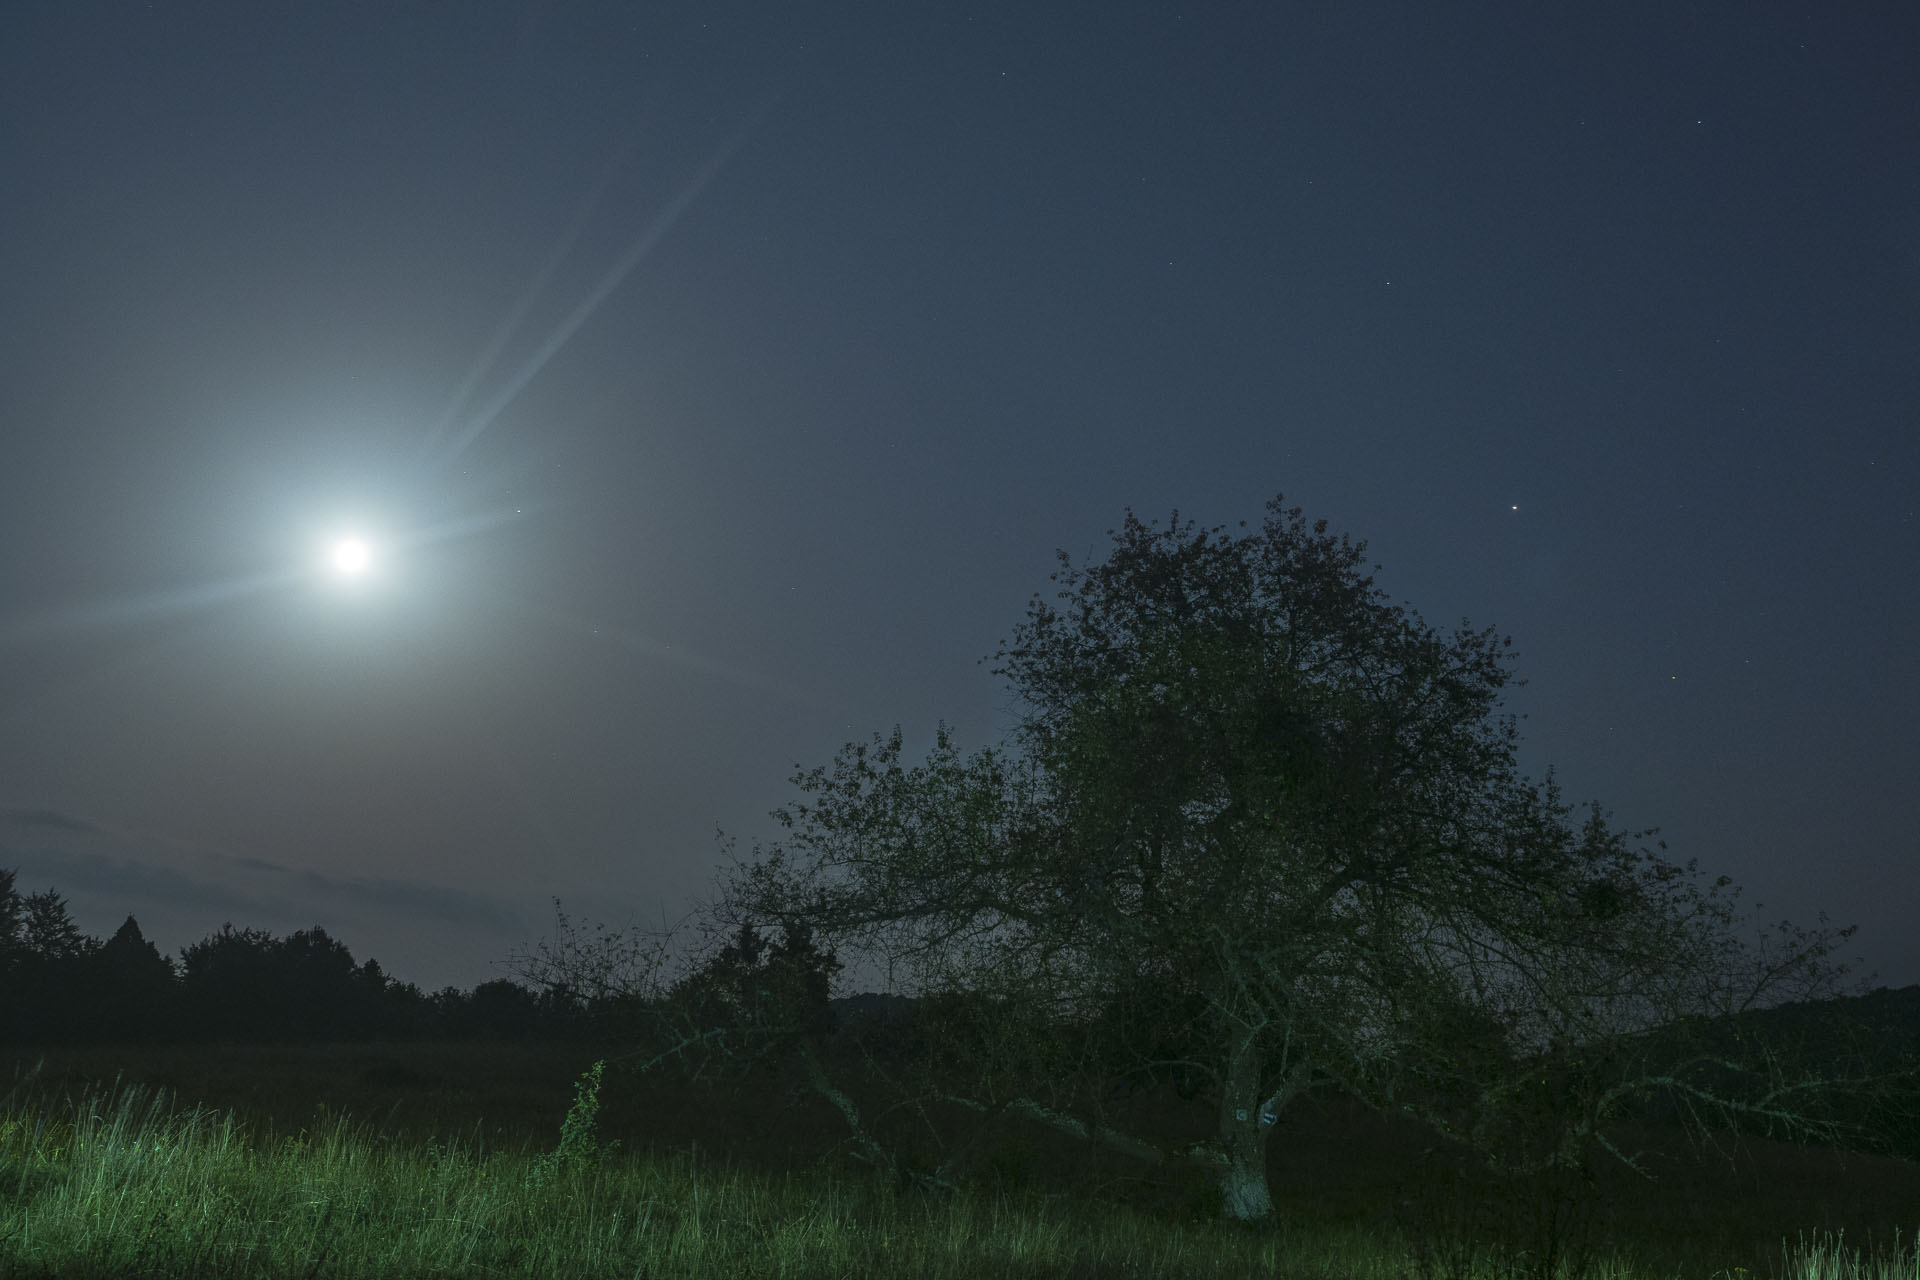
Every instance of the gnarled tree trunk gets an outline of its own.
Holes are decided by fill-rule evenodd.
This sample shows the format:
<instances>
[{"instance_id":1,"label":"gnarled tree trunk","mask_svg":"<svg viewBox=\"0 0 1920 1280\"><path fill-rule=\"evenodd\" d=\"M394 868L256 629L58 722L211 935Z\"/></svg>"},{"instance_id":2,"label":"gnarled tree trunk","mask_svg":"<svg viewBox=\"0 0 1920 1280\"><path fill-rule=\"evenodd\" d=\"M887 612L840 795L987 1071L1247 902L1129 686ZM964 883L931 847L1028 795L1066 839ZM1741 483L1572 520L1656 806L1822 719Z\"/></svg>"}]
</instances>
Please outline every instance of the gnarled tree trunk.
<instances>
[{"instance_id":1,"label":"gnarled tree trunk","mask_svg":"<svg viewBox=\"0 0 1920 1280\"><path fill-rule=\"evenodd\" d=\"M1267 1173L1267 1143L1280 1109L1304 1087L1310 1073L1304 1063L1297 1063L1274 1092L1262 1095L1262 1078L1267 1062L1259 1044L1260 1027L1241 1028L1229 1057L1220 1103L1218 1134L1208 1160L1222 1196L1223 1214L1234 1221L1258 1221L1272 1216L1273 1208Z\"/></svg>"}]
</instances>

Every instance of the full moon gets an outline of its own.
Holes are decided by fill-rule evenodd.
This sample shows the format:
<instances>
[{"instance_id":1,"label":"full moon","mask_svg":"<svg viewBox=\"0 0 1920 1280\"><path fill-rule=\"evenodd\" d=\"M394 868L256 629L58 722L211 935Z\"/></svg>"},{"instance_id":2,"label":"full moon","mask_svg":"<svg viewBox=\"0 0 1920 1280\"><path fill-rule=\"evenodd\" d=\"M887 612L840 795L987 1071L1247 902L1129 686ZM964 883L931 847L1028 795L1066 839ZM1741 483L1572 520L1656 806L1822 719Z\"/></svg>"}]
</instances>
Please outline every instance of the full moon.
<instances>
[{"instance_id":1,"label":"full moon","mask_svg":"<svg viewBox=\"0 0 1920 1280\"><path fill-rule=\"evenodd\" d=\"M359 576L371 566L372 550L364 540L352 537L338 539L332 546L329 557L331 565L337 573L348 577Z\"/></svg>"}]
</instances>

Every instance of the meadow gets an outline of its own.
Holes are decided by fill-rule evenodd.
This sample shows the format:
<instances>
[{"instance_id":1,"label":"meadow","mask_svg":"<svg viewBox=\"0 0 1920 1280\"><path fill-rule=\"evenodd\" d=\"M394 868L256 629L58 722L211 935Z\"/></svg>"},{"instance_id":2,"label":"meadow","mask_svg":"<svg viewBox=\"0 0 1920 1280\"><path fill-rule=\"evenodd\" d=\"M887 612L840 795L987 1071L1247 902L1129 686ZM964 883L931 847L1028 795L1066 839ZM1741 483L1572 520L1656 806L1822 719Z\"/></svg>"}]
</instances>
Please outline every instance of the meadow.
<instances>
[{"instance_id":1,"label":"meadow","mask_svg":"<svg viewBox=\"0 0 1920 1280\"><path fill-rule=\"evenodd\" d=\"M826 1111L778 1086L722 1089L620 1072L583 1075L596 1055L578 1045L420 1044L48 1050L0 1061L0 1277L399 1276L1351 1277L1355 1280L1506 1280L1519 1277L1919 1280L1920 1166L1908 1161L1726 1137L1700 1147L1661 1131L1642 1134L1656 1182L1602 1168L1596 1184L1540 1179L1494 1186L1437 1150L1423 1133L1328 1099L1285 1118L1274 1136L1275 1224L1250 1229L1216 1221L1211 1187L1187 1171L1152 1171L1012 1127L986 1146L957 1194L919 1193L853 1161Z\"/></svg>"}]
</instances>

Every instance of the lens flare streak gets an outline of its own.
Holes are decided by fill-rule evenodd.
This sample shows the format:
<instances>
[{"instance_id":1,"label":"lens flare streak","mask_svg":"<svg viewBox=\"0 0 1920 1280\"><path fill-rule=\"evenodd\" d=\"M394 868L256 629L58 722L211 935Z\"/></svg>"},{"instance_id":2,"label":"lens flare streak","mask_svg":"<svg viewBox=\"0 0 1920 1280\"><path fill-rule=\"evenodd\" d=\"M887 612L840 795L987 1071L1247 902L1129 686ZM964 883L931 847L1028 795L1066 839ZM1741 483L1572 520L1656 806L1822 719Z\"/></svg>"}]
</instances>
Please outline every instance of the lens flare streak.
<instances>
[{"instance_id":1,"label":"lens flare streak","mask_svg":"<svg viewBox=\"0 0 1920 1280\"><path fill-rule=\"evenodd\" d=\"M500 391L466 425L441 452L438 467L448 468L464 453L639 265L725 166L745 140L751 128L751 122L732 137L685 183L653 221L630 245L593 290L551 334ZM509 318L510 328L531 298L524 300Z\"/></svg>"}]
</instances>

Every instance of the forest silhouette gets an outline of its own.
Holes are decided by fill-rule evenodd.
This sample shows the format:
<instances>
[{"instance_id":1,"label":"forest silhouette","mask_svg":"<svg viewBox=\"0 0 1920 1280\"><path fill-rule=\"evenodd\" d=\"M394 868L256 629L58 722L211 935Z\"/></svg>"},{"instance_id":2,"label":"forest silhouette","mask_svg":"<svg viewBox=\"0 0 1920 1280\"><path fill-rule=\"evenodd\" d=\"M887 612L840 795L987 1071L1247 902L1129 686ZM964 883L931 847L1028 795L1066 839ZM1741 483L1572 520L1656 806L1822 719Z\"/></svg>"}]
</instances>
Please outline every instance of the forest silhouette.
<instances>
[{"instance_id":1,"label":"forest silhouette","mask_svg":"<svg viewBox=\"0 0 1920 1280\"><path fill-rule=\"evenodd\" d=\"M22 895L16 870L0 869L0 1046L235 1042L298 1043L411 1040L565 1040L585 1037L591 1028L585 1004L559 986L537 992L508 979L493 980L466 991L450 986L431 992L388 975L374 958L357 964L349 948L317 925L283 937L229 923L169 959L145 936L133 914L106 941L84 934L72 919L65 899L51 888Z\"/></svg>"}]
</instances>

